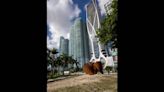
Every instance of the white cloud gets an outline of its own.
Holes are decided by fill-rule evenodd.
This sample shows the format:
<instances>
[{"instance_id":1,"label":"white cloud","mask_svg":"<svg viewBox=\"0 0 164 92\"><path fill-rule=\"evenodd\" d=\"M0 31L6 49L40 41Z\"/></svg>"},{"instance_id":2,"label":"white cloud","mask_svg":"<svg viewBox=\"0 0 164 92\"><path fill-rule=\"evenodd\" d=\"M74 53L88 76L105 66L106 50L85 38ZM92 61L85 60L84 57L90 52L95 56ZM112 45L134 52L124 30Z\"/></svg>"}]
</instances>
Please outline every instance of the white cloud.
<instances>
[{"instance_id":1,"label":"white cloud","mask_svg":"<svg viewBox=\"0 0 164 92\"><path fill-rule=\"evenodd\" d=\"M67 33L67 36L64 38L69 39L70 37L70 33Z\"/></svg>"},{"instance_id":2,"label":"white cloud","mask_svg":"<svg viewBox=\"0 0 164 92\"><path fill-rule=\"evenodd\" d=\"M101 15L107 14L106 13L104 6L107 2L111 2L113 0L98 0L99 4L98 4L100 8L101 11Z\"/></svg>"},{"instance_id":3,"label":"white cloud","mask_svg":"<svg viewBox=\"0 0 164 92\"><path fill-rule=\"evenodd\" d=\"M59 47L58 39L61 37L57 34L61 34L57 31L54 31L55 29L53 25L49 25L50 29L48 30L53 34L49 37L48 35L47 38L47 46L48 48L52 48L55 47L55 48ZM50 39L51 38L53 39Z\"/></svg>"},{"instance_id":4,"label":"white cloud","mask_svg":"<svg viewBox=\"0 0 164 92\"><path fill-rule=\"evenodd\" d=\"M78 5L73 4L73 1L71 0L51 0L47 1L47 22L50 27L50 30L49 30L52 34L52 39L49 39L49 37L47 37L47 47L49 48L56 47L54 48L59 48L59 46L60 36L64 36L65 38L69 38L69 30L72 24L73 24L72 19L73 19L79 16L79 15L81 11L78 7Z\"/></svg>"}]
</instances>

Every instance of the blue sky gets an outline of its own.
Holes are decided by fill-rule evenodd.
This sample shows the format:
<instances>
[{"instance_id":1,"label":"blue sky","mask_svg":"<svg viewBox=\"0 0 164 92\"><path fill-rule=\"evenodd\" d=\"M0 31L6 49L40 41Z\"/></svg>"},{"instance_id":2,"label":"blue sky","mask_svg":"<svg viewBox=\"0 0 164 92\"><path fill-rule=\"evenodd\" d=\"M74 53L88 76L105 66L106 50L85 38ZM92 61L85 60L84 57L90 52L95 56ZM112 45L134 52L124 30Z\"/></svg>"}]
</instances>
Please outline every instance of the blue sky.
<instances>
[{"instance_id":1,"label":"blue sky","mask_svg":"<svg viewBox=\"0 0 164 92\"><path fill-rule=\"evenodd\" d=\"M91 0L48 0L47 3L47 23L48 27L47 34L47 47L50 48L57 48L57 50L59 46L60 36L65 36L63 37L69 39L69 31L74 22L73 20L80 17L81 17L85 22L86 18L85 14L86 16L85 8L84 8L87 3L91 2ZM105 14L104 4L111 0L97 0L99 6L101 11L100 10L102 16L103 15Z\"/></svg>"},{"instance_id":2,"label":"blue sky","mask_svg":"<svg viewBox=\"0 0 164 92\"><path fill-rule=\"evenodd\" d=\"M73 1L76 5L77 3L81 11L80 16L84 22L85 20L86 22L86 15L85 11L84 6L92 0L73 0Z\"/></svg>"}]
</instances>

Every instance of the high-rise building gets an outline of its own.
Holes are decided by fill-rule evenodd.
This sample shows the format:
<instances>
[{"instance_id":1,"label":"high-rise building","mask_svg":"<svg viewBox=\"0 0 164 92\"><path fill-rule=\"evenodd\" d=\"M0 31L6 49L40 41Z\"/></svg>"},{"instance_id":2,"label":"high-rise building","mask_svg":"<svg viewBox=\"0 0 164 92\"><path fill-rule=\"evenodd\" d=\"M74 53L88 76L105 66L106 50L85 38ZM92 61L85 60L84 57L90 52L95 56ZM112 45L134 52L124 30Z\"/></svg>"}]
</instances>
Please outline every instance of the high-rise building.
<instances>
[{"instance_id":1,"label":"high-rise building","mask_svg":"<svg viewBox=\"0 0 164 92\"><path fill-rule=\"evenodd\" d=\"M73 56L74 59L75 57L73 53L74 53L74 48L75 44L74 43L75 40L74 37L75 39L74 35L75 37L74 30L74 25L72 25L70 32L70 37L69 41L70 39L69 44L69 56Z\"/></svg>"},{"instance_id":2,"label":"high-rise building","mask_svg":"<svg viewBox=\"0 0 164 92\"><path fill-rule=\"evenodd\" d=\"M86 15L87 29L89 36L90 43L91 49L91 56L92 54L90 61L92 61L96 59L99 60L102 58L106 59L105 58L106 52L104 46L102 45L98 42L98 38L96 36L96 32L100 27L100 10L97 3L97 0L93 0L85 7L86 9Z\"/></svg>"},{"instance_id":3,"label":"high-rise building","mask_svg":"<svg viewBox=\"0 0 164 92\"><path fill-rule=\"evenodd\" d=\"M80 19L82 18L77 18L74 23L74 24L71 29L70 31L70 35L69 50L69 56L73 56L73 58L79 62L81 69L82 67L84 64L84 63L88 62L90 58L89 51L89 47L88 36L86 28L86 24Z\"/></svg>"},{"instance_id":4,"label":"high-rise building","mask_svg":"<svg viewBox=\"0 0 164 92\"><path fill-rule=\"evenodd\" d=\"M108 14L109 16L112 11L111 4L112 0L108 2L104 5L104 7L106 12L106 16Z\"/></svg>"},{"instance_id":5,"label":"high-rise building","mask_svg":"<svg viewBox=\"0 0 164 92\"><path fill-rule=\"evenodd\" d=\"M84 53L84 59L85 63L89 62L90 58L90 49L89 42L89 38L87 30L86 23L84 22L82 22L83 28L83 36L82 37L84 38L82 38L84 42L84 51L83 49Z\"/></svg>"},{"instance_id":6,"label":"high-rise building","mask_svg":"<svg viewBox=\"0 0 164 92\"><path fill-rule=\"evenodd\" d=\"M97 0L92 0L91 3L88 4L86 8L86 12L87 16L86 14L87 21L86 19L87 23L87 29L90 36L91 34L90 39L94 39L92 40L90 40L91 51L90 52L92 55L92 57L97 58L99 57L99 50L97 42L97 39L95 38L96 34L96 30L100 27L100 23L99 20L100 22L99 18L100 14L98 11L98 7L96 1ZM94 45L91 44L92 42L93 44Z\"/></svg>"},{"instance_id":7,"label":"high-rise building","mask_svg":"<svg viewBox=\"0 0 164 92\"><path fill-rule=\"evenodd\" d=\"M65 48L64 47L65 54L67 54L68 56L69 52L69 40L67 39L64 40L65 46L64 44Z\"/></svg>"},{"instance_id":8,"label":"high-rise building","mask_svg":"<svg viewBox=\"0 0 164 92\"><path fill-rule=\"evenodd\" d=\"M63 53L68 55L68 52L69 40L64 38L62 35L60 38L60 45L59 49L60 51L60 55L63 54Z\"/></svg>"}]
</instances>

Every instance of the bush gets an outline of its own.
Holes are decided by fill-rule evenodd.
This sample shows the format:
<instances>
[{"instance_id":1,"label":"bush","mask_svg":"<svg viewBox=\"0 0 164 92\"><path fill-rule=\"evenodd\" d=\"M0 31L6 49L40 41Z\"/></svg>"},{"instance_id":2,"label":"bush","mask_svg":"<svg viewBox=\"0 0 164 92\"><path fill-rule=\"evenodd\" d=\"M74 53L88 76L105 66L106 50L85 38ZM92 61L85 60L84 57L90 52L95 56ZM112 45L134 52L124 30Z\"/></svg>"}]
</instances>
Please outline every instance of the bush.
<instances>
[{"instance_id":1,"label":"bush","mask_svg":"<svg viewBox=\"0 0 164 92\"><path fill-rule=\"evenodd\" d=\"M110 66L106 66L105 70L108 72L108 75L109 73L112 69L112 67Z\"/></svg>"}]
</instances>

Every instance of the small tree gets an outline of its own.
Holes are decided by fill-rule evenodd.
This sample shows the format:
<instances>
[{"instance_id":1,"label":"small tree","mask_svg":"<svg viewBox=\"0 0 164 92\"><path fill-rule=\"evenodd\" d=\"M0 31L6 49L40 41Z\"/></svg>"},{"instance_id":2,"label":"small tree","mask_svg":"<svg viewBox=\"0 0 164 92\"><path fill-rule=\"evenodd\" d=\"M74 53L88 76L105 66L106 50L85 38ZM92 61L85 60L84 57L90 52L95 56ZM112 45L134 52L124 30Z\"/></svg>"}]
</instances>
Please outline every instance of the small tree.
<instances>
[{"instance_id":1,"label":"small tree","mask_svg":"<svg viewBox=\"0 0 164 92\"><path fill-rule=\"evenodd\" d=\"M69 56L68 58L69 68L71 71L72 73L74 70L74 66L73 68L74 62L74 60L72 56Z\"/></svg>"},{"instance_id":2,"label":"small tree","mask_svg":"<svg viewBox=\"0 0 164 92\"><path fill-rule=\"evenodd\" d=\"M112 11L109 16L108 14L103 20L101 23L101 28L97 30L96 29L96 34L98 35L96 35L99 39L100 43L105 44L103 45L107 45L109 42L113 42L112 46L115 47L117 47L117 35L116 30L117 32L118 17L117 19L118 15L118 11L117 7L118 3L118 0L112 0L111 7Z\"/></svg>"},{"instance_id":3,"label":"small tree","mask_svg":"<svg viewBox=\"0 0 164 92\"><path fill-rule=\"evenodd\" d=\"M106 66L105 70L108 72L108 75L112 69L112 67L110 66Z\"/></svg>"},{"instance_id":4,"label":"small tree","mask_svg":"<svg viewBox=\"0 0 164 92\"><path fill-rule=\"evenodd\" d=\"M57 72L59 73L59 69L62 65L63 67L63 64L61 56L57 57L57 58L55 62L55 64L57 68Z\"/></svg>"},{"instance_id":5,"label":"small tree","mask_svg":"<svg viewBox=\"0 0 164 92\"><path fill-rule=\"evenodd\" d=\"M69 62L72 66L76 65L76 71L75 69L76 72L79 71L79 65L78 67L79 63L80 62L76 62L78 61L74 59L73 56L69 56Z\"/></svg>"}]
</instances>

